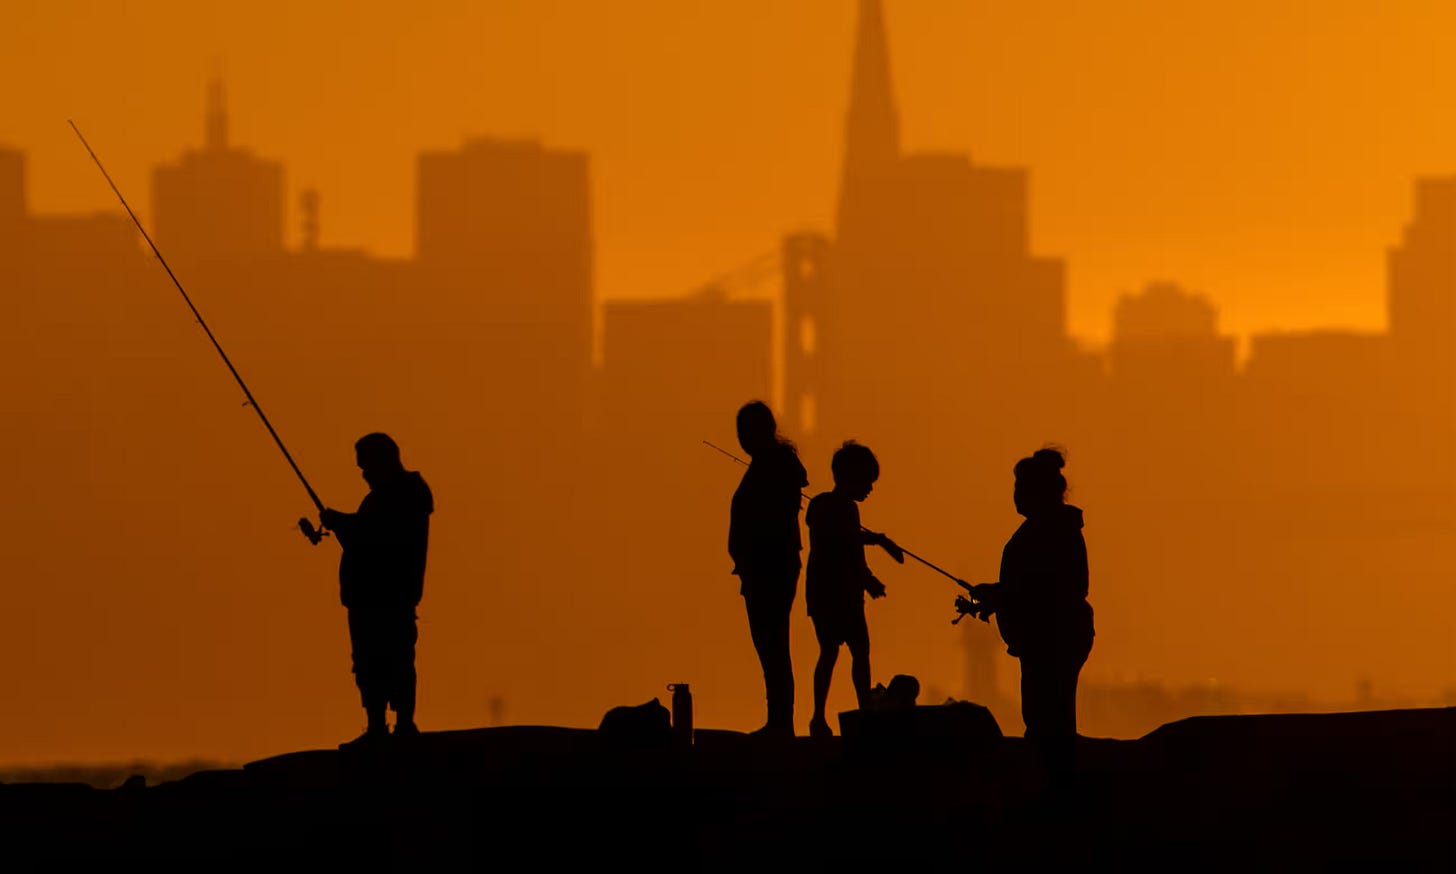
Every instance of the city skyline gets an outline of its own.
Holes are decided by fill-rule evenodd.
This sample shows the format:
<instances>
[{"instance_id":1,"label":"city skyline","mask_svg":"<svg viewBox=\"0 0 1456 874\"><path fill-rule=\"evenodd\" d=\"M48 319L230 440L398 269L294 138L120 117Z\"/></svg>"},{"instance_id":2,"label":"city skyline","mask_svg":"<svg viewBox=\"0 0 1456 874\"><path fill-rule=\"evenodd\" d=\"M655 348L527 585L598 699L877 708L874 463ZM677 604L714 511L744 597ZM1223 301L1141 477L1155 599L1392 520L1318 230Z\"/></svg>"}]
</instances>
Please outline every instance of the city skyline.
<instances>
[{"instance_id":1,"label":"city skyline","mask_svg":"<svg viewBox=\"0 0 1456 874\"><path fill-rule=\"evenodd\" d=\"M1394 225L1410 212L1409 179L1443 171L1456 134L1437 107L1456 78L1443 73L1438 53L1353 51L1399 38L1432 39L1444 12L1430 4L1408 3L1311 17L1299 11L1225 7L1214 17L1187 10L1149 17L1121 7L1063 10L1053 16L935 4L889 5L909 146L971 153L979 162L1030 167L1037 247L1069 259L1069 321L1075 336L1106 345L1116 298L1158 280L1177 282L1217 300L1226 329L1241 340L1264 329L1381 328L1381 252ZM852 28L851 4L807 4L789 9L700 9L688 16L637 3L619 7L618 41L670 37L658 48L621 58L585 40L601 13L567 4L461 12L444 3L416 23L401 52L457 16L453 45L478 37L481 52L389 69L399 84L376 90L373 112L346 97L323 71L311 78L306 35L327 12L310 9L284 34L233 21L227 4L191 11L153 7L148 14L209 36L186 51L195 76L179 80L174 46L161 43L143 56L171 57L165 80L155 79L150 59L131 67L140 87L189 110L159 115L152 103L106 102L106 84L74 76L66 54L39 60L62 95L23 95L0 139L32 154L34 203L43 212L110 207L86 182L59 118L72 114L112 158L124 189L136 191L151 162L200 140L201 84L221 67L232 87L238 140L290 163L288 240L300 238L295 205L303 188L323 191L322 242L397 257L411 251L410 180L413 154L491 131L593 152L599 223L598 287L604 299L679 294L773 245L782 231L830 227L845 60L837 50ZM761 57L775 70L724 81L664 47L685 42L732 66L703 28L732 33L758 25L739 58ZM779 160L685 99L695 92L754 121L757 106L770 114ZM65 19L76 48L106 58L123 23L106 30L104 9ZM641 134L624 141L602 116L624 93L610 91L630 80ZM512 63L554 89L545 103L510 96L496 84ZM20 15L15 63L59 26L47 11ZM247 30L252 45L268 45L282 65L272 72L227 48ZM282 124L297 103L328 93L344 98L336 110ZM374 126L406 92L419 107L406 125ZM604 64L593 87L574 72L563 51ZM442 76L468 81L482 85L450 108ZM342 42L323 53L341 72L356 70L352 47ZM1191 17L1228 48L1212 49L1174 21ZM686 89L675 102L662 96L652 65ZM711 208L702 215L684 214L678 200L686 189ZM1157 65L1162 81L1138 81L1132 75L1139 60ZM1099 49L1089 51L1072 37L1105 30ZM1335 61L1347 55L1367 59L1359 76ZM366 13L356 25L361 47L376 27ZM1276 84L1262 91L1236 85L1256 74ZM1096 123L1080 107L1093 99L1109 117ZM1302 131L1275 104L1294 100ZM1040 38L1040 54L1015 53ZM386 71L358 70L370 82ZM106 123L126 111L125 125Z\"/></svg>"},{"instance_id":2,"label":"city skyline","mask_svg":"<svg viewBox=\"0 0 1456 874\"><path fill-rule=\"evenodd\" d=\"M230 125L226 101L226 82L216 78L206 85L207 104L200 126L204 132L202 147L184 150L174 159L160 158L149 166L152 180L144 200L153 206L164 198L158 185L176 192L174 201L187 190L184 174L212 154L230 154L233 161L256 167L249 183L262 190L275 189L281 197L268 196L262 208L264 243L245 243L237 252L330 252L383 261L419 262L418 248L394 257L355 246L319 244L320 201L327 203L326 193L311 187L296 191L297 210L288 209L287 162L259 154L246 144L232 144L227 135ZM684 300L709 291L719 293L720 280L748 275L747 293L733 292L734 299L778 301L783 290L766 282L774 274L763 270L763 261L769 253L762 254L729 270L704 269L703 281L671 294L636 293L610 298L601 296L592 277L596 332L601 332L601 307L610 301L625 303ZM1215 293L1186 283L1175 276L1154 276L1116 293L1106 313L1110 328L1106 336L1091 339L1068 328L1065 335L1086 350L1108 360L1115 356L1120 313L1132 301L1154 289L1191 294L1210 305L1214 327L1222 327L1224 316ZM1303 335L1345 331L1372 335L1389 333L1388 319L1384 325L1354 327L1337 322L1308 324L1297 327L1275 326L1249 333L1219 332L1230 340L1235 369L1243 371L1260 336ZM188 193L189 214L160 222L163 229L155 232L164 249L181 249L183 262L196 252L203 238L169 239L172 226L196 233L207 224L212 211L206 191ZM82 220L90 216L123 217L120 211L102 209L92 212L56 213L35 209L29 191L31 155L0 142L0 149L20 162L18 197L30 214L55 220ZM468 137L452 149L419 151L416 163L429 160L428 155L448 155L461 148L516 144L529 149L549 148L531 137L504 138L488 136ZM1412 177L1409 220L1419 211L1421 186L1444 184L1442 175ZM1383 255L1398 248L1408 226L1402 223L1380 251ZM1025 177L1033 168L992 166L986 169L1008 171ZM1390 311L1383 280L1377 301L1382 314ZM418 203L410 212L411 224L419 224ZM1073 266L1075 261L1063 252L1057 260ZM144 224L158 224L145 212L141 213ZM1035 220L1027 222L1034 237Z\"/></svg>"}]
</instances>

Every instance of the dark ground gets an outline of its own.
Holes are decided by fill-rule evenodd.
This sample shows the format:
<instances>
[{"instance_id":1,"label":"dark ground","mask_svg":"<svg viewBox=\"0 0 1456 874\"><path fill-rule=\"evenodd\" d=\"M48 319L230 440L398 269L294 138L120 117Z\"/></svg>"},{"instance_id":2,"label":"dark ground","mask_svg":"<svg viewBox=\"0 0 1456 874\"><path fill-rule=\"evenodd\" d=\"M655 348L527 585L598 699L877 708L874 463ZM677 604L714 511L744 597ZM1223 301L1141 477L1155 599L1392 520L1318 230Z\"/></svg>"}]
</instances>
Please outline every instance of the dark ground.
<instances>
[{"instance_id":1,"label":"dark ground","mask_svg":"<svg viewBox=\"0 0 1456 874\"><path fill-rule=\"evenodd\" d=\"M893 739L769 742L734 733L701 730L692 750L609 747L595 731L520 727L426 734L412 745L374 753L298 752L145 788L135 785L108 790L67 783L0 785L1 864L10 871L65 860L226 861L289 869L308 864L334 869L505 866L509 869L772 870L1042 869L1047 862L1143 869L1456 870L1456 708L1319 715L1201 717L1172 723L1136 741L1083 740L1074 785L1051 787L1023 739L921 732Z\"/></svg>"}]
</instances>

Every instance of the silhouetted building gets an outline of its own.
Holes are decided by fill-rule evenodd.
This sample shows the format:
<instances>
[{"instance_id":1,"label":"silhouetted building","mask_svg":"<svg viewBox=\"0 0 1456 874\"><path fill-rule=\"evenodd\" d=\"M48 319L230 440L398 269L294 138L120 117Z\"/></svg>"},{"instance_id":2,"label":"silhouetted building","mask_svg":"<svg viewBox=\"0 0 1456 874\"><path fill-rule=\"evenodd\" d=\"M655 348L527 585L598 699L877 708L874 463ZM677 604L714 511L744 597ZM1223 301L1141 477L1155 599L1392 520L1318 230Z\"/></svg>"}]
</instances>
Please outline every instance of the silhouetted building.
<instances>
[{"instance_id":1,"label":"silhouetted building","mask_svg":"<svg viewBox=\"0 0 1456 874\"><path fill-rule=\"evenodd\" d=\"M73 295L91 287L90 283L112 276L112 283L134 279L129 270L141 263L138 238L129 219L120 214L60 215L34 214L27 207L26 155L18 150L0 149L0 275L10 274L18 285L8 289L12 320L23 321L28 299L43 289L69 290ZM85 281L85 287L73 285Z\"/></svg>"},{"instance_id":2,"label":"silhouetted building","mask_svg":"<svg viewBox=\"0 0 1456 874\"><path fill-rule=\"evenodd\" d=\"M75 258L76 252L86 252L92 263L87 266L75 265L67 272L84 273L103 280L109 270L124 262L136 262L140 256L136 232L130 220L122 215L97 213L89 215L41 215L31 217L26 238L31 258L38 262L46 262L52 270Z\"/></svg>"},{"instance_id":3,"label":"silhouetted building","mask_svg":"<svg viewBox=\"0 0 1456 874\"><path fill-rule=\"evenodd\" d=\"M1392 432L1410 436L1401 448L1407 457L1421 458L1429 483L1456 484L1456 176L1418 179L1415 188L1415 213L1400 242L1388 255L1388 300L1392 364L1387 391L1397 397L1399 418L1391 419Z\"/></svg>"},{"instance_id":4,"label":"silhouetted building","mask_svg":"<svg viewBox=\"0 0 1456 874\"><path fill-rule=\"evenodd\" d=\"M0 277L7 278L10 283L17 283L20 270L19 260L22 252L22 236L27 209L25 198L25 155L17 150L0 148Z\"/></svg>"},{"instance_id":5,"label":"silhouetted building","mask_svg":"<svg viewBox=\"0 0 1456 874\"><path fill-rule=\"evenodd\" d=\"M1004 379L1054 381L1068 365L1062 262L1033 256L1028 250L1026 173L1021 169L984 167L959 154L902 154L883 16L878 0L862 0L860 11L828 291L817 295L819 306L790 303L797 321L812 320L819 352L812 391L790 361L787 373L789 397L815 396L817 427L833 439L846 429L949 404L963 408L1002 393ZM894 436L875 438L893 454Z\"/></svg>"},{"instance_id":6,"label":"silhouetted building","mask_svg":"<svg viewBox=\"0 0 1456 874\"><path fill-rule=\"evenodd\" d=\"M892 81L884 14L880 0L860 0L850 82L850 100L847 113L836 228L841 237L867 220L873 220L873 207L882 194L895 188L897 165L901 157L899 121Z\"/></svg>"},{"instance_id":7,"label":"silhouetted building","mask_svg":"<svg viewBox=\"0 0 1456 874\"><path fill-rule=\"evenodd\" d=\"M744 399L769 397L771 389L771 305L764 300L731 300L711 289L691 298L657 301L609 301L603 305L604 328L603 401L606 420L655 432L681 429L692 448L701 434L717 433Z\"/></svg>"},{"instance_id":8,"label":"silhouetted building","mask_svg":"<svg viewBox=\"0 0 1456 874\"><path fill-rule=\"evenodd\" d=\"M1456 334L1456 176L1418 179L1415 191L1415 214L1399 245L1391 250L1388 259L1388 306L1391 337L1399 347L1431 354L1445 354L1449 365L1453 338Z\"/></svg>"},{"instance_id":9,"label":"silhouetted building","mask_svg":"<svg viewBox=\"0 0 1456 874\"><path fill-rule=\"evenodd\" d=\"M31 213L27 207L25 154L18 150L0 149L0 268L0 275L10 274L18 285L9 290L10 318L23 323L30 305L28 299L39 293L60 293L76 300L99 284L117 285L135 279L134 269L142 263L137 235L130 220L123 214L56 215Z\"/></svg>"},{"instance_id":10,"label":"silhouetted building","mask_svg":"<svg viewBox=\"0 0 1456 874\"><path fill-rule=\"evenodd\" d=\"M1114 331L1110 354L1112 376L1121 381L1145 384L1159 384L1174 393L1188 391L1190 384L1232 379L1235 367L1233 338L1220 335L1217 328L1217 310L1207 298L1189 293L1171 282L1151 283L1141 294L1121 297L1114 312Z\"/></svg>"},{"instance_id":11,"label":"silhouetted building","mask_svg":"<svg viewBox=\"0 0 1456 874\"><path fill-rule=\"evenodd\" d=\"M449 308L436 316L444 323L467 329L487 365L480 388L498 405L529 413L534 440L549 439L564 450L582 427L592 336L593 264L589 163L586 153L550 150L535 142L475 138L456 151L422 153L418 160L417 217L418 267L423 286L432 289Z\"/></svg>"},{"instance_id":12,"label":"silhouetted building","mask_svg":"<svg viewBox=\"0 0 1456 874\"><path fill-rule=\"evenodd\" d=\"M302 242L301 249L306 252L317 251L319 247L321 196L317 189L310 188L300 192L299 203L301 219Z\"/></svg>"},{"instance_id":13,"label":"silhouetted building","mask_svg":"<svg viewBox=\"0 0 1456 874\"><path fill-rule=\"evenodd\" d=\"M16 226L25 216L27 211L25 192L25 157L22 151L5 148L0 148L0 228L10 229Z\"/></svg>"},{"instance_id":14,"label":"silhouetted building","mask_svg":"<svg viewBox=\"0 0 1456 874\"><path fill-rule=\"evenodd\" d=\"M1096 364L1077 355L1066 333L1064 264L1032 254L1029 243L1027 174L1023 169L985 166L964 155L938 153L907 154L902 147L882 4L877 0L860 0L834 235L823 262L800 258L791 239L786 250L785 396L790 404L789 426L812 424L812 430L795 436L807 442L807 458L827 457L828 450L850 436L868 443L897 474L886 479L913 488L976 496L962 517L918 521L929 540L957 537L1003 507L991 499L992 487L1006 482L1009 461L1050 440L1070 441L1079 381L1096 379ZM813 359L792 351L805 326L812 326ZM803 263L815 264L814 282L799 283L792 272ZM824 477L811 463L811 480ZM812 418L800 406L808 398Z\"/></svg>"},{"instance_id":15,"label":"silhouetted building","mask_svg":"<svg viewBox=\"0 0 1456 874\"><path fill-rule=\"evenodd\" d=\"M418 160L417 247L419 262L428 273L458 287L479 292L492 321L547 326L561 335L561 348L551 350L585 362L591 336L593 256L588 155L584 153L552 150L530 141L474 139L457 151L422 153Z\"/></svg>"},{"instance_id":16,"label":"silhouetted building","mask_svg":"<svg viewBox=\"0 0 1456 874\"><path fill-rule=\"evenodd\" d=\"M1250 340L1250 353L1243 372L1243 392L1252 404L1253 420L1282 420L1280 431L1287 440L1302 431L1328 434L1323 443L1338 443L1352 435L1350 428L1337 426L1335 419L1356 423L1369 418L1371 404L1386 391L1385 381L1390 344L1387 335L1365 332L1326 329L1322 330L1254 334ZM1373 420L1367 427L1384 427Z\"/></svg>"},{"instance_id":17,"label":"silhouetted building","mask_svg":"<svg viewBox=\"0 0 1456 874\"><path fill-rule=\"evenodd\" d=\"M284 202L283 166L279 162L258 158L248 150L232 147L228 140L228 126L222 82L214 81L209 85L203 149L186 151L176 163L160 165L154 170L152 188L154 238L173 264L225 267L231 263L279 256L283 252Z\"/></svg>"},{"instance_id":18,"label":"silhouetted building","mask_svg":"<svg viewBox=\"0 0 1456 874\"><path fill-rule=\"evenodd\" d=\"M1379 377L1387 339L1381 334L1336 330L1254 334L1244 375L1250 382L1291 397L1343 397L1347 392L1363 390Z\"/></svg>"},{"instance_id":19,"label":"silhouetted building","mask_svg":"<svg viewBox=\"0 0 1456 874\"><path fill-rule=\"evenodd\" d=\"M1031 366L1037 378L1063 366L1066 347L1062 262L1032 257L1027 248L1025 171L977 166L964 156L933 154L898 156L891 151L897 138L893 131L875 131L862 121L866 117L894 118L892 108L866 109L863 103L879 104L888 85L865 85L878 77L857 70L856 83L868 91L852 95L845 170L833 257L833 335L830 367L837 383L820 402L822 423L843 422L946 400L938 393L917 390L932 384L955 386L958 394L986 387L985 367L994 361L1002 376ZM864 355L883 336L893 355ZM861 41L882 42L884 34L861 30ZM859 57L881 58L883 52L861 49Z\"/></svg>"}]
</instances>

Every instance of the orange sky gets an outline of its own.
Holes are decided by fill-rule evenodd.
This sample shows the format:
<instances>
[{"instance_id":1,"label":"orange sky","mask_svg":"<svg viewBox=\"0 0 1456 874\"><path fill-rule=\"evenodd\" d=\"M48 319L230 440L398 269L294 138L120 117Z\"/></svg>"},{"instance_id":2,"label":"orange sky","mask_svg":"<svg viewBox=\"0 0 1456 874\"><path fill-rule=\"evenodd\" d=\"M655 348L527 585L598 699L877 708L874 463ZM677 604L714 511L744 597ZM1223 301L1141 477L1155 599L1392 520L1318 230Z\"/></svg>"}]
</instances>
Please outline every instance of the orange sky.
<instances>
[{"instance_id":1,"label":"orange sky","mask_svg":"<svg viewBox=\"0 0 1456 874\"><path fill-rule=\"evenodd\" d=\"M828 226L833 207L854 12L848 0L707 2L546 0L399 4L375 2L19 2L7 4L8 25L0 35L0 75L10 82L0 140L31 153L31 203L41 212L114 208L63 122L74 116L145 214L150 166L200 142L204 80L219 70L227 76L235 140L286 162L291 203L305 185L322 189L324 243L404 256L412 249L413 156L422 149L454 147L465 135L520 135L592 153L600 295L676 294L771 247L787 229ZM968 151L978 160L1031 168L1033 246L1069 260L1070 327L1085 338L1105 338L1115 296L1155 278L1175 279L1212 296L1229 332L1330 325L1382 327L1384 254L1409 215L1412 177L1450 171L1456 150L1456 59L1449 50L1456 8L1443 2L1030 2L1007 4L919 1L887 3L892 59L907 147Z\"/></svg>"},{"instance_id":2,"label":"orange sky","mask_svg":"<svg viewBox=\"0 0 1456 874\"><path fill-rule=\"evenodd\" d=\"M0 34L0 73L8 82L0 142L29 152L31 209L44 213L118 209L64 120L74 117L146 220L152 167L200 144L206 80L219 72L228 80L233 140L286 163L290 205L306 186L322 190L322 242L403 257L412 251L415 155L477 135L530 137L591 154L599 296L677 295L776 246L784 232L828 227L834 211L856 4L849 0L384 2L10 2ZM1227 332L1322 326L1384 327L1385 254L1410 216L1413 178L1456 171L1456 5L1429 3L1101 2L976 3L885 0L904 145L1030 168L1033 249L1068 261L1071 330L1095 342L1106 338L1115 297L1157 278L1179 281L1217 301ZM107 340L82 353L53 341L46 361L1 369L22 398L42 397L19 444L46 478L12 483L44 496L43 512L14 497L2 508L38 537L10 533L19 598L10 613L16 706L38 714L0 731L3 758L253 755L334 741L358 718L344 664L343 615L333 596L334 551L309 551L290 526L304 499L157 271L155 296L122 300L102 283L36 308L54 321L37 338L68 340L72 320ZM429 728L481 725L490 695L511 701L510 719L580 724L670 678L702 683L699 724L744 727L761 690L720 545L735 469L688 439L685 463L654 471L714 511L691 518L691 566L670 568L649 537L625 593L496 575L490 522L493 473L469 444L478 422L456 422L445 389L429 398L361 383L341 392L328 368L299 380L287 356L339 309L324 298L291 301L290 319L201 287L194 290L327 501L349 508L362 492L346 443L382 416L441 495L420 660L432 684L421 709ZM1280 606L1304 633L1275 663L1237 632L1268 613L1226 609L1215 647L1182 646L1220 593L1139 590L1112 574L1099 590L1098 677L1299 686L1327 699L1349 694L1352 663L1394 694L1428 694L1450 685L1451 664L1425 664L1446 638L1409 631L1442 623L1429 604L1450 592L1425 531L1396 557L1426 574L1374 609L1315 590L1344 552L1292 570ZM886 637L881 667L921 671L929 689L952 690L960 669L943 598L915 568L874 621L917 633ZM902 477L892 458L869 517L891 526L937 493ZM996 556L907 524L907 542L966 573L991 573ZM1404 568L1367 549L1358 585ZM178 412L181 425L134 427L133 398L142 410ZM796 606L796 657L805 678L812 638ZM641 635L640 646L609 652L614 623ZM73 508L63 486L87 480L96 502ZM684 595L680 579L718 580L719 586ZM101 521L84 549L65 546L95 519ZM557 561L596 561L553 543ZM1163 675L1157 643L1180 649ZM1095 508L1098 483L1074 468ZM712 438L732 443L727 415ZM809 459L819 486L828 458Z\"/></svg>"}]
</instances>

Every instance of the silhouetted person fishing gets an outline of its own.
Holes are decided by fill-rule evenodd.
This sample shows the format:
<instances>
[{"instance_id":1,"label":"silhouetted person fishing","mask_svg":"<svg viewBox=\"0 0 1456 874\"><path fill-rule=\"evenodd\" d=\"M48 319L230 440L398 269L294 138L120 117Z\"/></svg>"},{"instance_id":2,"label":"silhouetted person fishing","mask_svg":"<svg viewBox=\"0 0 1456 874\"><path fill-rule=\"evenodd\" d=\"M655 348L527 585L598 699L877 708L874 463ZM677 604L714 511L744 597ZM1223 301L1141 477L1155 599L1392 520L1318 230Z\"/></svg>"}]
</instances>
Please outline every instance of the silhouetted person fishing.
<instances>
[{"instance_id":1,"label":"silhouetted person fishing","mask_svg":"<svg viewBox=\"0 0 1456 874\"><path fill-rule=\"evenodd\" d=\"M1081 509L1065 503L1064 457L1056 449L1042 449L1015 464L1014 507L1025 519L1004 547L999 582L969 587L970 598L957 598L958 611L985 619L993 613L1009 654L1021 661L1021 698L1026 737L1036 742L1054 776L1070 772L1076 732L1076 687L1079 673L1090 653L1094 636L1092 608L1088 602L1088 564Z\"/></svg>"},{"instance_id":2,"label":"silhouetted person fishing","mask_svg":"<svg viewBox=\"0 0 1456 874\"><path fill-rule=\"evenodd\" d=\"M810 724L811 737L827 737L833 734L824 713L832 676L841 645L848 646L852 660L851 676L860 708L867 706L871 690L870 645L864 607L864 594L878 599L886 594L885 586L871 573L863 553L865 544L879 544L901 564L905 554L887 536L861 528L857 504L867 498L880 474L879 462L869 448L849 440L832 457L831 468L835 484L833 489L812 498L805 515L811 537L806 580L806 600L820 649L814 673L814 712Z\"/></svg>"},{"instance_id":3,"label":"silhouetted person fishing","mask_svg":"<svg viewBox=\"0 0 1456 874\"><path fill-rule=\"evenodd\" d=\"M415 647L417 639L416 608L421 599L428 543L429 518L434 509L432 493L419 473L403 469L398 445L384 433L370 433L355 443L357 463L370 490L354 514L326 508L321 515L323 525L334 532L343 550L339 570L341 603L347 608L354 674L367 717L366 732L350 744L367 744L389 737L385 711L391 707L396 713L394 735L406 739L420 734L414 720L416 688Z\"/></svg>"},{"instance_id":4,"label":"silhouetted person fishing","mask_svg":"<svg viewBox=\"0 0 1456 874\"><path fill-rule=\"evenodd\" d=\"M761 401L752 401L738 411L736 425L740 445L752 460L732 498L728 548L745 602L751 637L762 667L766 692L767 722L756 734L781 737L793 737L794 687L789 634L790 616L801 569L802 542L799 525L802 489L808 485L807 474L792 443L780 436L771 409Z\"/></svg>"}]
</instances>

